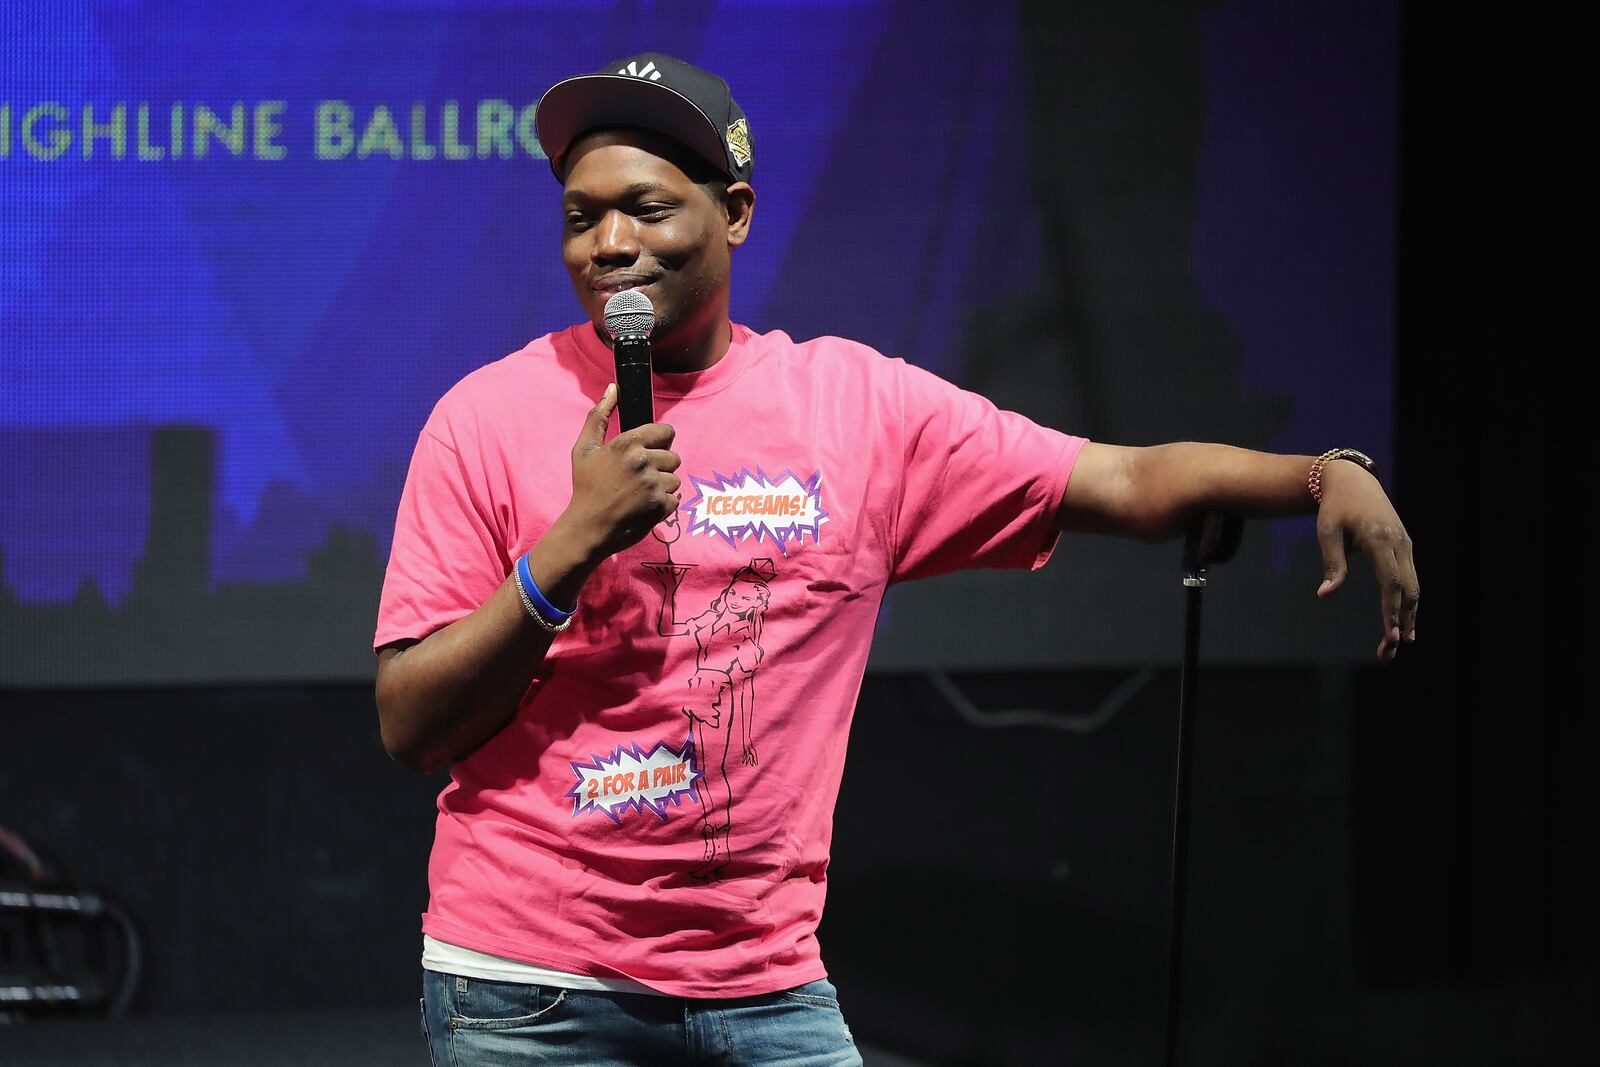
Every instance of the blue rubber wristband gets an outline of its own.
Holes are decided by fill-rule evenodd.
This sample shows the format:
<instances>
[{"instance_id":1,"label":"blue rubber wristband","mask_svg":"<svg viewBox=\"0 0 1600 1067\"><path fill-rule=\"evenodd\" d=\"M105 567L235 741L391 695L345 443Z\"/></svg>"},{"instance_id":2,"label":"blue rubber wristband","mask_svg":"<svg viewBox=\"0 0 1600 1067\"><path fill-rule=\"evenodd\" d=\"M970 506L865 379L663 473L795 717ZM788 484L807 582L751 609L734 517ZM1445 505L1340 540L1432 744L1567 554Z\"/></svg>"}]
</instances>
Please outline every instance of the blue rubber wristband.
<instances>
[{"instance_id":1,"label":"blue rubber wristband","mask_svg":"<svg viewBox=\"0 0 1600 1067\"><path fill-rule=\"evenodd\" d=\"M518 558L516 566L523 590L541 615L553 624L563 623L576 612L576 604L572 610L562 610L553 605L539 589L532 576L529 566L527 552Z\"/></svg>"}]
</instances>

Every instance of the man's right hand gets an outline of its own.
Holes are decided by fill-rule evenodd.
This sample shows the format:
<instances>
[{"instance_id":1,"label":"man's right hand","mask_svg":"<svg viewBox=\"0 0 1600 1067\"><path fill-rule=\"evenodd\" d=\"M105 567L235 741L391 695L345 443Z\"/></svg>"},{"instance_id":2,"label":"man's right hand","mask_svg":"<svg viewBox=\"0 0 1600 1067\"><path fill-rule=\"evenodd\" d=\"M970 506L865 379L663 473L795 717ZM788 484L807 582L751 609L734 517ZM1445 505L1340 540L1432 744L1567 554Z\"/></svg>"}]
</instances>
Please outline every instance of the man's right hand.
<instances>
[{"instance_id":1,"label":"man's right hand","mask_svg":"<svg viewBox=\"0 0 1600 1067\"><path fill-rule=\"evenodd\" d=\"M480 608L416 641L397 643L380 651L376 693L383 745L403 765L427 772L471 754L512 721L551 644L554 632L531 622L514 577L507 577ZM528 553L528 569L543 595L556 604L577 604L584 581L603 559L641 540L679 505L679 456L668 450L675 430L664 424L646 424L606 442L604 433L617 401L614 385L588 414L572 452L573 495L567 509Z\"/></svg>"},{"instance_id":2,"label":"man's right hand","mask_svg":"<svg viewBox=\"0 0 1600 1067\"><path fill-rule=\"evenodd\" d=\"M663 423L648 423L605 441L606 428L617 403L617 388L613 383L588 414L572 451L572 499L558 523L592 549L589 562L595 563L642 540L659 523L674 513L681 504L679 468L682 459L670 449L676 431Z\"/></svg>"}]
</instances>

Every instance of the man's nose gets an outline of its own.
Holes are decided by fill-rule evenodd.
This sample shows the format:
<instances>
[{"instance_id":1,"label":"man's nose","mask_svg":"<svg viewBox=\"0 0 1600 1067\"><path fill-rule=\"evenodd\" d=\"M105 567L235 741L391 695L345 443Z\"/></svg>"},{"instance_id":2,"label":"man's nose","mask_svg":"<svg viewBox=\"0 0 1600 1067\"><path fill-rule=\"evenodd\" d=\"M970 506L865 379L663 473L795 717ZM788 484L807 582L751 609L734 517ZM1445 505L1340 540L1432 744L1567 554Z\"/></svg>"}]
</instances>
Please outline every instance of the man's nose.
<instances>
[{"instance_id":1,"label":"man's nose","mask_svg":"<svg viewBox=\"0 0 1600 1067\"><path fill-rule=\"evenodd\" d=\"M609 263L630 263L637 259L640 251L637 239L635 220L625 212L612 209L604 214L597 225L592 257L596 262Z\"/></svg>"}]
</instances>

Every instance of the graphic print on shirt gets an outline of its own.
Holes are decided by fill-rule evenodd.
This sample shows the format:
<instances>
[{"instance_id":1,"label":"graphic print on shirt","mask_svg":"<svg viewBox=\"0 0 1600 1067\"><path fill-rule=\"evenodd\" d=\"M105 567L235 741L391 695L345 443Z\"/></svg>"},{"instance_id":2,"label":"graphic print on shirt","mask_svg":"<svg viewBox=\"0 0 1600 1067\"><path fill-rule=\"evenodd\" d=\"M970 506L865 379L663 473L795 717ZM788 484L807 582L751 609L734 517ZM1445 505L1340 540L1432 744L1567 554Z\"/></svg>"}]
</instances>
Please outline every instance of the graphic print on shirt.
<instances>
[{"instance_id":1,"label":"graphic print on shirt","mask_svg":"<svg viewBox=\"0 0 1600 1067\"><path fill-rule=\"evenodd\" d=\"M777 575L771 559L762 557L739 569L704 612L686 623L697 644L695 666L682 709L691 722L699 771L693 785L701 806L702 861L688 873L698 881L715 881L731 855L730 838L735 795L731 771L758 763L753 730L756 701L756 673L765 653L761 643L763 621L771 601L771 584ZM736 728L742 742L736 751L731 743Z\"/></svg>"},{"instance_id":2,"label":"graphic print on shirt","mask_svg":"<svg viewBox=\"0 0 1600 1067\"><path fill-rule=\"evenodd\" d=\"M683 529L679 521L678 512L674 512L652 529L652 536L665 547L665 561L647 561L641 565L653 573L661 587L662 597L657 613L657 634L664 637L681 636L688 634L687 626L677 620L676 594L685 576L696 565L674 563L670 547L681 536Z\"/></svg>"},{"instance_id":3,"label":"graphic print on shirt","mask_svg":"<svg viewBox=\"0 0 1600 1067\"><path fill-rule=\"evenodd\" d=\"M701 856L689 875L699 881L716 881L731 856L732 814L742 767L754 767L758 758L754 738L756 675L765 653L760 636L777 572L771 556L756 557L736 571L702 614L680 621L678 597L694 564L678 563L671 549L686 533L715 538L736 549L745 541L772 544L785 559L798 546L817 543L829 513L822 507L820 470L803 479L787 469L776 477L745 467L732 477L713 470L709 477L687 475L697 494L675 512L651 531L666 557L640 564L654 576L659 595L655 614L657 635L668 638L692 635L696 642L695 671L688 679L682 711L689 718L695 763L694 794L701 806ZM732 740L737 729L740 743L736 750Z\"/></svg>"},{"instance_id":4,"label":"graphic print on shirt","mask_svg":"<svg viewBox=\"0 0 1600 1067\"><path fill-rule=\"evenodd\" d=\"M647 750L635 744L621 745L609 755L596 755L588 762L571 761L570 765L578 780L565 794L574 801L573 817L597 812L620 824L620 816L630 809L652 811L664 822L668 817L667 804L678 805L685 796L695 799L701 773L696 767L694 736L690 735L676 748L663 739Z\"/></svg>"},{"instance_id":5,"label":"graphic print on shirt","mask_svg":"<svg viewBox=\"0 0 1600 1067\"><path fill-rule=\"evenodd\" d=\"M731 477L713 471L709 479L690 474L688 480L699 494L679 508L689 515L688 533L721 537L733 548L752 537L759 544L763 539L773 544L784 557L791 549L804 543L808 533L812 544L817 543L829 513L822 508L820 470L803 480L788 469L772 479L758 466L753 473L748 467Z\"/></svg>"},{"instance_id":6,"label":"graphic print on shirt","mask_svg":"<svg viewBox=\"0 0 1600 1067\"><path fill-rule=\"evenodd\" d=\"M654 575L662 593L656 612L656 632L661 637L686 636L688 626L677 618L677 593L693 564L677 563L672 557L672 545L680 539L685 529L678 512L688 512L688 532L719 537L736 549L740 541L753 537L758 543L764 538L774 543L785 557L791 547L804 543L807 532L813 544L819 541L822 524L830 517L821 504L821 471L817 471L803 481L789 470L772 480L758 467L753 474L746 468L732 478L713 471L709 479L689 474L690 483L696 487L697 495L652 529L652 537L664 547L666 559L640 564Z\"/></svg>"}]
</instances>

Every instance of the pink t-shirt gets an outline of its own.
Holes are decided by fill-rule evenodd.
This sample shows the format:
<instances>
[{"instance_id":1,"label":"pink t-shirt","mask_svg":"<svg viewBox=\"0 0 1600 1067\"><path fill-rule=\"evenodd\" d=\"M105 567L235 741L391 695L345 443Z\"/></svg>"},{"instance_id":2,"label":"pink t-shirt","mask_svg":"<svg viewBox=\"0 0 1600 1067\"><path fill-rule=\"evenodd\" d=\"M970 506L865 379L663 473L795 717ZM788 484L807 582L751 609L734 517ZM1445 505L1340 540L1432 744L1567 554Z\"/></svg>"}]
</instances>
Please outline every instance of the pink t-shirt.
<instances>
[{"instance_id":1,"label":"pink t-shirt","mask_svg":"<svg viewBox=\"0 0 1600 1067\"><path fill-rule=\"evenodd\" d=\"M1052 552L1057 505L1083 441L1037 425L911 365L833 336L797 344L781 332L758 335L735 323L726 357L700 373L655 375L656 418L675 427L683 484L681 512L635 546L605 561L586 584L573 626L555 639L512 723L453 768L440 798L423 932L456 945L577 974L630 978L669 995L718 998L775 992L825 976L815 932L823 908L832 822L849 729L881 600L889 583L971 567L1040 567ZM614 376L610 351L586 323L542 338L466 377L440 400L419 437L398 514L374 644L421 638L480 607L571 499L570 451L588 411Z\"/></svg>"}]
</instances>

